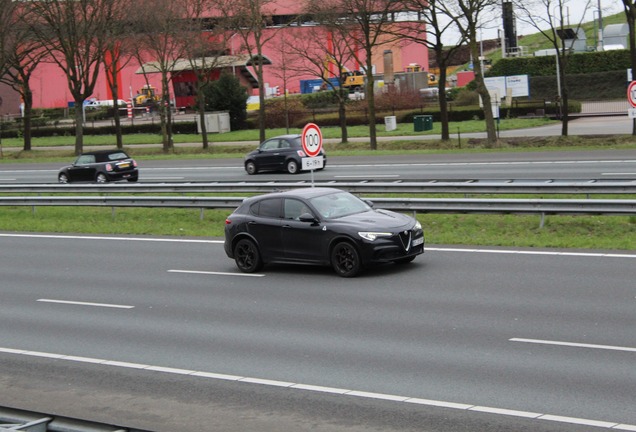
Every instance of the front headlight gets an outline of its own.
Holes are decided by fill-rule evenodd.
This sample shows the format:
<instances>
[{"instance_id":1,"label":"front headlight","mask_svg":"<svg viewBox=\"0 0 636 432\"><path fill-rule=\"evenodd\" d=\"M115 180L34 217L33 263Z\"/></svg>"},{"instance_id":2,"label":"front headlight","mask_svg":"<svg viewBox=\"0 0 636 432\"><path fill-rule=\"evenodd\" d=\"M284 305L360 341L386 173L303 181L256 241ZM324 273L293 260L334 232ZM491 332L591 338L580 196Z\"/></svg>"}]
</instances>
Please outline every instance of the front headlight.
<instances>
[{"instance_id":1,"label":"front headlight","mask_svg":"<svg viewBox=\"0 0 636 432\"><path fill-rule=\"evenodd\" d=\"M373 241L379 237L388 237L392 236L392 233L386 232L358 232L358 235L362 237L364 239L369 241Z\"/></svg>"},{"instance_id":2,"label":"front headlight","mask_svg":"<svg viewBox=\"0 0 636 432\"><path fill-rule=\"evenodd\" d=\"M414 231L421 230L422 230L422 226L420 222L418 221L417 220L413 228Z\"/></svg>"}]
</instances>

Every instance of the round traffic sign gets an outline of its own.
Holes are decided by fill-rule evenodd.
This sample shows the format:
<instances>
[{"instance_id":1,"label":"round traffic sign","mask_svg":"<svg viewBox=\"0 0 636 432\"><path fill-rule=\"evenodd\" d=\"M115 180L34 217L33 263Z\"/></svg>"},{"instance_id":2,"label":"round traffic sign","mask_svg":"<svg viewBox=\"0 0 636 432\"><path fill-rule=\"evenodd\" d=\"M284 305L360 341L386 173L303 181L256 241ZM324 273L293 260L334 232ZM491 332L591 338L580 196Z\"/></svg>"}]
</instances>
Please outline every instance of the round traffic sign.
<instances>
[{"instance_id":1,"label":"round traffic sign","mask_svg":"<svg viewBox=\"0 0 636 432\"><path fill-rule=\"evenodd\" d=\"M627 92L627 97L628 101L632 107L636 108L636 81L631 81L628 87Z\"/></svg>"},{"instance_id":2,"label":"round traffic sign","mask_svg":"<svg viewBox=\"0 0 636 432\"><path fill-rule=\"evenodd\" d=\"M319 127L315 124L309 122L303 129L301 136L301 142L303 150L308 157L313 157L317 156L320 152L322 148L322 134Z\"/></svg>"}]
</instances>

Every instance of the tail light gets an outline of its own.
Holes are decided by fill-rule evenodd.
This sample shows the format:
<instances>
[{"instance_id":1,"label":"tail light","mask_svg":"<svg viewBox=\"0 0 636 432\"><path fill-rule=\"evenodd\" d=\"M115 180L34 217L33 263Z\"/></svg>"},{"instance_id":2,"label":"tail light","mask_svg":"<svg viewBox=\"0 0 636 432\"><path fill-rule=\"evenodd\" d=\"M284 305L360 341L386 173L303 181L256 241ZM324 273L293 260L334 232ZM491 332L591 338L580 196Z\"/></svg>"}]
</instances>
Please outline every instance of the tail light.
<instances>
[{"instance_id":1,"label":"tail light","mask_svg":"<svg viewBox=\"0 0 636 432\"><path fill-rule=\"evenodd\" d=\"M297 150L297 152L298 156L302 157L306 157L306 154L301 150Z\"/></svg>"},{"instance_id":2,"label":"tail light","mask_svg":"<svg viewBox=\"0 0 636 432\"><path fill-rule=\"evenodd\" d=\"M227 225L230 225L232 223L230 219L228 217L225 221L226 226Z\"/></svg>"},{"instance_id":3,"label":"tail light","mask_svg":"<svg viewBox=\"0 0 636 432\"><path fill-rule=\"evenodd\" d=\"M113 169L112 164L108 163L105 167L106 171L110 172L114 170Z\"/></svg>"},{"instance_id":4,"label":"tail light","mask_svg":"<svg viewBox=\"0 0 636 432\"><path fill-rule=\"evenodd\" d=\"M138 166L138 165L136 161L137 160L132 159L131 162L132 160L132 164L136 169Z\"/></svg>"}]
</instances>

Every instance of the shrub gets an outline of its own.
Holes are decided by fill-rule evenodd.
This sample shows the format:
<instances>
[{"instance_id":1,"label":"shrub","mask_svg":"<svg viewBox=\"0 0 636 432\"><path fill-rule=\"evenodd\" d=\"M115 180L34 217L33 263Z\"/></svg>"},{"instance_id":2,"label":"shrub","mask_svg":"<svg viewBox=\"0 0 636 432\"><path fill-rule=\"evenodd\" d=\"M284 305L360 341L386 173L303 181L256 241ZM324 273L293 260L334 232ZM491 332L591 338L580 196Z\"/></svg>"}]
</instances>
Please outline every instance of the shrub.
<instances>
[{"instance_id":1,"label":"shrub","mask_svg":"<svg viewBox=\"0 0 636 432\"><path fill-rule=\"evenodd\" d=\"M265 123L268 128L277 128L286 127L289 120L289 127L299 127L298 124L303 122L307 117L307 112L304 108L301 98L293 97L288 97L285 105L285 97L279 97L277 98L267 99L265 107Z\"/></svg>"}]
</instances>

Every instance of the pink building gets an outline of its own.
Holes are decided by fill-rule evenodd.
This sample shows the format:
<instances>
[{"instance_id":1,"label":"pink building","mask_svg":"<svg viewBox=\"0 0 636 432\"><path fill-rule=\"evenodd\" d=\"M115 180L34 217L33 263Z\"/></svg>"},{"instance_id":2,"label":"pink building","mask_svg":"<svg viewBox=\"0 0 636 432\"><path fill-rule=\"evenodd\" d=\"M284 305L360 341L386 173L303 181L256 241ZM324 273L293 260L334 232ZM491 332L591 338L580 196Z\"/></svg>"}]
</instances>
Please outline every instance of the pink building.
<instances>
[{"instance_id":1,"label":"pink building","mask_svg":"<svg viewBox=\"0 0 636 432\"><path fill-rule=\"evenodd\" d=\"M279 41L283 38L290 40L299 40L310 37L315 38L315 27L300 25L288 27L269 29L265 32L280 32L264 48L264 56L271 61L271 65L265 66L264 78L265 86L273 90L271 94L281 93L285 90L289 93L300 93L300 80L321 78L317 73L309 72L287 77L286 90L283 85L284 79L281 69L286 54ZM31 85L34 96L34 108L67 107L72 98L68 89L65 74L54 64L42 64L32 78ZM379 47L373 57L374 73L383 74L384 70L383 52L389 48L393 53L394 72L404 72L408 65L416 63L427 69L428 65L428 49L421 44L403 42ZM194 99L190 90L194 75L186 66L173 72L170 92L177 106L192 106ZM141 65L133 61L125 67L119 76L120 81L118 99L130 100L146 83L145 77L138 73ZM256 81L248 62L244 61L227 67L226 70L232 70L246 87L251 88L248 92L255 95ZM300 2L290 0L278 0L274 6L275 14L283 20L299 13ZM112 99L107 82L105 73L101 73L92 97L99 100ZM226 47L229 53L238 54L240 49L239 37L229 39L230 46ZM160 75L156 73L148 75L149 83L157 89L161 88ZM359 65L351 64L348 69L355 70L359 69ZM324 36L326 41L328 36L325 31Z\"/></svg>"}]
</instances>

